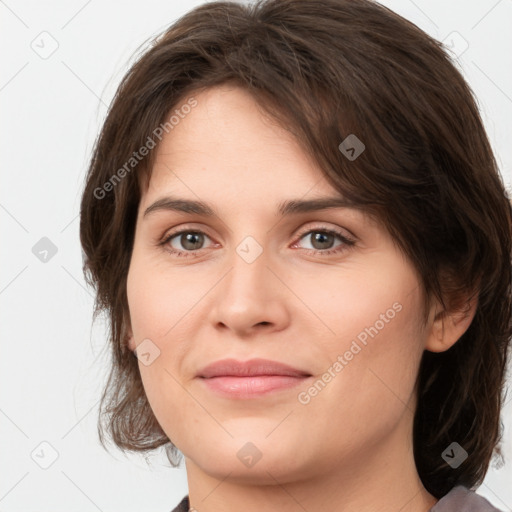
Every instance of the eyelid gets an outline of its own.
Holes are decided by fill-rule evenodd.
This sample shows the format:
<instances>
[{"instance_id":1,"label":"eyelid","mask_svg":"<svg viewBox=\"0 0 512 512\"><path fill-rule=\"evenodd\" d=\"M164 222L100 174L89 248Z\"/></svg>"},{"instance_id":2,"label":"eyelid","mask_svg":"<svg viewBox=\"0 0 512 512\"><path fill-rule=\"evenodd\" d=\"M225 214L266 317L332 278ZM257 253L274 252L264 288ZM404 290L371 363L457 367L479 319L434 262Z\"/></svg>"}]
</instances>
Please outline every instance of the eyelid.
<instances>
[{"instance_id":1,"label":"eyelid","mask_svg":"<svg viewBox=\"0 0 512 512\"><path fill-rule=\"evenodd\" d=\"M300 230L296 236L298 242L304 235L309 233L313 231L324 231L332 233L337 235L350 241L355 243L358 239L347 228L343 228L338 226L334 227L330 227L325 223L319 225L306 227L306 228Z\"/></svg>"},{"instance_id":2,"label":"eyelid","mask_svg":"<svg viewBox=\"0 0 512 512\"><path fill-rule=\"evenodd\" d=\"M315 221L320 223L319 225L307 226L300 229L297 233L292 236L296 237L300 237L309 232L316 229L336 232L343 231L347 233L345 237L356 241L357 237L349 230L345 227L335 226L331 227L327 225L328 223L321 221ZM162 236L157 238L159 240L166 239L170 236L182 233L184 231L190 231L199 232L207 235L214 240L214 237L208 233L208 228L200 227L194 227L189 224L183 224L174 232L172 227L170 230L166 230Z\"/></svg>"},{"instance_id":3,"label":"eyelid","mask_svg":"<svg viewBox=\"0 0 512 512\"><path fill-rule=\"evenodd\" d=\"M330 227L324 223L319 224L306 226L300 229L294 236L294 242L292 242L291 247L295 247L305 235L316 231L329 233L339 237L342 241L342 245L349 246L353 246L358 240L353 233L346 228L338 226L334 227ZM186 224L176 228L176 232L172 229L165 232L163 236L158 239L157 245L164 247L169 243L171 239L184 233L193 232L205 235L216 243L214 237L210 235L205 227L197 228ZM326 255L332 252L342 252L332 248L323 250L319 249L302 249L307 252L320 253ZM195 251L187 251L174 249L171 251L166 249L170 254L183 253L192 256L207 248L203 248Z\"/></svg>"},{"instance_id":4,"label":"eyelid","mask_svg":"<svg viewBox=\"0 0 512 512\"><path fill-rule=\"evenodd\" d=\"M180 225L175 231L174 228L166 230L162 236L157 238L157 244L164 243L173 237L181 234L185 232L194 232L206 235L211 239L214 240L213 236L209 234L208 229L203 227L194 227L188 224Z\"/></svg>"}]
</instances>

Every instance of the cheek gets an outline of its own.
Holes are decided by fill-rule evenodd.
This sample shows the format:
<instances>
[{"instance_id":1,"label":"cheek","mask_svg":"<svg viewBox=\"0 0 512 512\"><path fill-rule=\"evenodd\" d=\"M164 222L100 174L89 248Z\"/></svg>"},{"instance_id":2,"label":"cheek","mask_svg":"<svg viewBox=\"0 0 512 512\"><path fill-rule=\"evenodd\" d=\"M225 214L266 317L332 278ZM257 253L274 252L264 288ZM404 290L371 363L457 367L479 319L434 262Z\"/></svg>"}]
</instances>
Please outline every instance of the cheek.
<instances>
[{"instance_id":1,"label":"cheek","mask_svg":"<svg viewBox=\"0 0 512 512\"><path fill-rule=\"evenodd\" d=\"M177 419L184 416L193 419L198 416L197 406L184 389L180 369L189 349L192 330L197 327L197 321L194 317L195 309L201 298L215 283L212 274L205 276L212 283L206 283L195 274L193 279L185 268L172 272L143 255L134 252L127 280L127 294L131 323L135 344L139 345L149 339L158 347L158 355L148 366L139 360L139 368L145 392L155 416L166 431L176 433L176 438L180 439L181 424ZM179 409L179 415L169 413Z\"/></svg>"},{"instance_id":2,"label":"cheek","mask_svg":"<svg viewBox=\"0 0 512 512\"><path fill-rule=\"evenodd\" d=\"M318 386L324 399L314 400L319 407L323 400L332 403L348 399L351 405L351 414L358 416L358 421L365 425L369 409L391 420L402 411L411 396L423 350L425 333L421 330L421 316L422 312L420 290L416 277L409 268L401 268L399 273L394 274L384 267L385 272L375 272L357 275L354 271L351 277L343 280L344 286L330 292L329 301L323 300L321 317L334 333L325 337L322 346L323 374L329 382L325 387ZM333 415L344 415L346 411L345 407L338 408ZM322 306L320 298L316 307ZM392 277L399 274L400 279Z\"/></svg>"},{"instance_id":3,"label":"cheek","mask_svg":"<svg viewBox=\"0 0 512 512\"><path fill-rule=\"evenodd\" d=\"M161 344L175 333L185 328L193 314L193 309L205 294L215 283L211 275L205 275L202 280L195 273L193 279L184 267L171 272L161 264L156 264L147 258L134 254L127 279L127 293L132 327L136 342L146 338L150 338Z\"/></svg>"},{"instance_id":4,"label":"cheek","mask_svg":"<svg viewBox=\"0 0 512 512\"><path fill-rule=\"evenodd\" d=\"M328 285L319 289L319 282L303 281L304 288L300 291L307 299L307 304L311 310L319 313L318 317L330 331L325 338L325 347L332 357L351 349L355 353L359 353L358 344L367 357L389 359L388 351L400 353L402 345L411 347L420 340L418 327L421 319L420 299L418 281L411 267L402 265L399 258L379 257L379 261L364 267L354 266L342 269L338 276L326 275L324 281ZM414 353L409 351L410 356ZM351 354L346 355L351 358Z\"/></svg>"},{"instance_id":5,"label":"cheek","mask_svg":"<svg viewBox=\"0 0 512 512\"><path fill-rule=\"evenodd\" d=\"M326 364L310 388L304 389L299 401L301 409L295 412L307 416L307 421L301 423L303 431L308 433L312 438L320 432L330 440L329 446L332 450L357 449L363 439L375 442L392 432L402 417L414 411L414 386L422 351L417 324L411 320L416 313L414 304L406 302L388 323L374 325L379 318L375 313L385 313L386 308L368 308L356 318L340 316L337 325L340 334L334 342L328 344L330 363ZM324 427L327 416L330 428ZM367 343L362 343L359 339L365 339ZM324 457L331 457L330 453L326 453ZM365 336L358 337L362 332Z\"/></svg>"}]
</instances>

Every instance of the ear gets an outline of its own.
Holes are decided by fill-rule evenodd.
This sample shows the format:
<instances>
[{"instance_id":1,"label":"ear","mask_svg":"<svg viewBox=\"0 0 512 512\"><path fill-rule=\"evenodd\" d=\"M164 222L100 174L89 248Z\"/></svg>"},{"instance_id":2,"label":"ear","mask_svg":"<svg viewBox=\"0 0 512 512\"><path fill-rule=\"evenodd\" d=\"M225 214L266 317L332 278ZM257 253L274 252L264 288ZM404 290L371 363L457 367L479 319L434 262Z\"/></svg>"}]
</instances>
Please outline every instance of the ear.
<instances>
[{"instance_id":1,"label":"ear","mask_svg":"<svg viewBox=\"0 0 512 512\"><path fill-rule=\"evenodd\" d=\"M445 310L437 299L431 308L428 325L430 330L427 334L425 349L434 352L442 352L447 350L453 346L468 329L475 315L478 303L478 294L474 293L465 297L464 306L449 311Z\"/></svg>"},{"instance_id":2,"label":"ear","mask_svg":"<svg viewBox=\"0 0 512 512\"><path fill-rule=\"evenodd\" d=\"M122 341L127 347L130 351L134 352L136 348L129 314L125 312L123 323L123 332Z\"/></svg>"},{"instance_id":3,"label":"ear","mask_svg":"<svg viewBox=\"0 0 512 512\"><path fill-rule=\"evenodd\" d=\"M129 334L127 331L126 338L126 344L130 351L134 352L136 348L136 346L134 340L133 335L130 330Z\"/></svg>"}]
</instances>

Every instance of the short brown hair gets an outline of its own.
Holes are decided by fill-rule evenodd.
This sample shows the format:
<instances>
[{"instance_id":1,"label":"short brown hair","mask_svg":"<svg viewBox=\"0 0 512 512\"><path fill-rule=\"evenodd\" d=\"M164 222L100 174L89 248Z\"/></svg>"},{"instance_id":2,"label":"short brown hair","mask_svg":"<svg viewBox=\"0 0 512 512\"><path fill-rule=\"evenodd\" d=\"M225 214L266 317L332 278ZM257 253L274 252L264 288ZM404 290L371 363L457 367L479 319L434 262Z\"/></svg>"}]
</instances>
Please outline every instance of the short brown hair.
<instances>
[{"instance_id":1,"label":"short brown hair","mask_svg":"<svg viewBox=\"0 0 512 512\"><path fill-rule=\"evenodd\" d=\"M478 294L478 307L470 327L451 349L441 353L424 352L417 380L418 404L414 420L414 452L417 469L426 489L439 499L457 484L474 487L482 482L501 435L500 415L511 326L511 207L472 92L443 49L442 44L390 10L370 0L262 0L250 5L214 1L191 10L154 41L122 80L94 148L81 205L80 236L85 255L84 270L88 282L97 288L96 310L109 313L113 366L103 394L98 428L102 444L105 430L120 449L144 452L165 445L170 461L178 452L155 419L144 392L136 359L127 348L124 333L128 312L126 286L138 206L144 185L150 178L155 150L112 182L112 178L187 96L228 81L246 89L271 116L292 132L318 164L327 179L348 200L381 219L390 234L418 271L427 303L434 295L450 310L463 309L469 294ZM455 470L445 463L440 453L455 440L470 454L467 460ZM352 133L367 146L356 160L347 159L338 146Z\"/></svg>"}]
</instances>

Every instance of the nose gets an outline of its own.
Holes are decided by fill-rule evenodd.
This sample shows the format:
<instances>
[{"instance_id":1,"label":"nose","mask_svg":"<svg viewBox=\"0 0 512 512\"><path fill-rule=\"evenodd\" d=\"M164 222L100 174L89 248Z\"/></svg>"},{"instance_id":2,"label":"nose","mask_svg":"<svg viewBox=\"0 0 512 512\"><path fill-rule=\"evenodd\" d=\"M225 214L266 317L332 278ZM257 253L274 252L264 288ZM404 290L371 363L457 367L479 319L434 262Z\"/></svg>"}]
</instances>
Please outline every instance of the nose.
<instances>
[{"instance_id":1,"label":"nose","mask_svg":"<svg viewBox=\"0 0 512 512\"><path fill-rule=\"evenodd\" d=\"M253 261L243 252L234 251L229 259L227 272L215 288L210 301L211 308L209 313L211 325L218 329L229 330L238 337L247 337L259 332L265 332L269 333L285 329L290 320L289 309L286 302L290 300L291 293L283 283L285 276L279 276L280 271L278 265L272 265L268 252L264 250Z\"/></svg>"}]
</instances>

